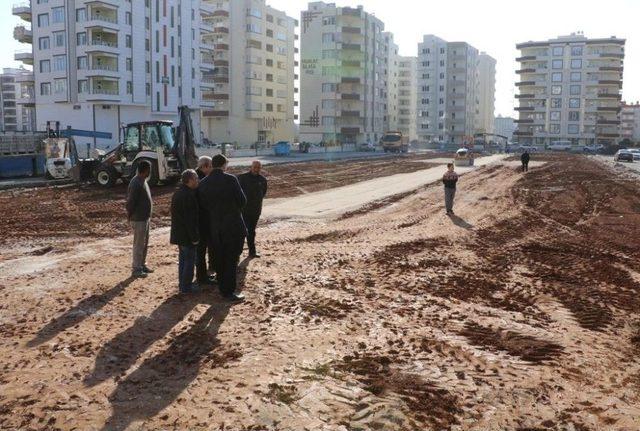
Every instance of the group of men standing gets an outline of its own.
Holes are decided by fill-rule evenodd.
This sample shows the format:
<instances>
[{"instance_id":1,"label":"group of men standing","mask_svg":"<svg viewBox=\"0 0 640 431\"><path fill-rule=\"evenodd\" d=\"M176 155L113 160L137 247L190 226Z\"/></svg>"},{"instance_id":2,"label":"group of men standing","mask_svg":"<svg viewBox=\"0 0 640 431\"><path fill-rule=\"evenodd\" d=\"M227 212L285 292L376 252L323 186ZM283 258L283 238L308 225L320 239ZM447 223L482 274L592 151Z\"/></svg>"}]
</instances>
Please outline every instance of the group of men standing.
<instances>
[{"instance_id":1,"label":"group of men standing","mask_svg":"<svg viewBox=\"0 0 640 431\"><path fill-rule=\"evenodd\" d=\"M249 172L237 177L224 171L228 168L228 159L222 155L212 157L204 156L199 159L197 170L188 169L182 173L180 186L173 196L171 206L171 225L170 242L179 247L179 292L184 293L198 292L200 286L217 284L223 297L231 301L241 301L245 298L236 291L236 277L239 260L243 250L246 237L251 258L259 257L255 244L255 232L261 213L263 200L267 192L267 180L261 173L261 162L254 161ZM137 176L130 182L127 203L127 213L134 229L134 242L132 276L145 277L152 271L145 265L152 201L150 191L146 181L151 168L150 163L142 162L138 167ZM193 281L195 267L196 282Z\"/></svg>"}]
</instances>

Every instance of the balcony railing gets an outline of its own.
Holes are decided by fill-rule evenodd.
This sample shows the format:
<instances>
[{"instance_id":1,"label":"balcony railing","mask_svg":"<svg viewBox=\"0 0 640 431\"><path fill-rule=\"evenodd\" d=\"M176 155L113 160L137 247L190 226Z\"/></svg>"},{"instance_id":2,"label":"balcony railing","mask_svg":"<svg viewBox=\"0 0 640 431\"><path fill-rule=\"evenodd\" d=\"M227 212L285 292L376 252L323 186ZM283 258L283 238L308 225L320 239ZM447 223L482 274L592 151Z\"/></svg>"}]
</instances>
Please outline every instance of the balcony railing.
<instances>
[{"instance_id":1,"label":"balcony railing","mask_svg":"<svg viewBox=\"0 0 640 431\"><path fill-rule=\"evenodd\" d=\"M114 24L117 24L117 18L115 17L111 17L100 14L91 14L90 19L90 20L97 21L106 22Z\"/></svg>"},{"instance_id":2,"label":"balcony railing","mask_svg":"<svg viewBox=\"0 0 640 431\"><path fill-rule=\"evenodd\" d=\"M118 46L117 42L113 42L102 40L92 40L88 42L90 43L89 44L93 46L102 46L106 47L117 48Z\"/></svg>"},{"instance_id":3,"label":"balcony railing","mask_svg":"<svg viewBox=\"0 0 640 431\"><path fill-rule=\"evenodd\" d=\"M91 94L100 95L119 95L119 90L117 89L99 88L95 88L91 90Z\"/></svg>"}]
</instances>

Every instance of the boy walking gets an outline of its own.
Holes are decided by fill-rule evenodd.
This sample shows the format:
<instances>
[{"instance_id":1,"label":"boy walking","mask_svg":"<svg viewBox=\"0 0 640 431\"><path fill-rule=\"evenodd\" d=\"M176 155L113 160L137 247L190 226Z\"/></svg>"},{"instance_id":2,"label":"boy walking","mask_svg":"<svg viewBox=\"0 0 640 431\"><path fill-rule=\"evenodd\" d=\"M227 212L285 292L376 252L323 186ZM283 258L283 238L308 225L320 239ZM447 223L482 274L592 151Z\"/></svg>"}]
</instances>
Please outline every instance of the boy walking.
<instances>
[{"instance_id":1,"label":"boy walking","mask_svg":"<svg viewBox=\"0 0 640 431\"><path fill-rule=\"evenodd\" d=\"M171 206L171 220L170 243L179 246L179 293L192 293L198 291L197 285L193 283L194 270L197 246L200 240L198 213L199 212L197 198L195 192L199 182L198 176L195 170L189 169L183 172L181 177L182 183L180 187L173 195Z\"/></svg>"},{"instance_id":2,"label":"boy walking","mask_svg":"<svg viewBox=\"0 0 640 431\"><path fill-rule=\"evenodd\" d=\"M442 180L444 185L445 199L445 207L447 215L454 215L453 208L454 199L456 191L456 185L458 180L458 176L454 169L454 163L447 163L447 172L443 176Z\"/></svg>"}]
</instances>

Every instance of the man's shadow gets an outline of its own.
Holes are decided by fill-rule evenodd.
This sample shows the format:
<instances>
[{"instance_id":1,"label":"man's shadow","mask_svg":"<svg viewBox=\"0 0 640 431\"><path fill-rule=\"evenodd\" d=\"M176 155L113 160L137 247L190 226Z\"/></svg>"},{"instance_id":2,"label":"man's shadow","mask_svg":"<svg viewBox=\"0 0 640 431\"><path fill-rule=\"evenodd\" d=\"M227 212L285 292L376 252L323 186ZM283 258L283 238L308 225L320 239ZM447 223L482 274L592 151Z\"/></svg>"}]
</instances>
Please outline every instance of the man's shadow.
<instances>
[{"instance_id":1,"label":"man's shadow","mask_svg":"<svg viewBox=\"0 0 640 431\"><path fill-rule=\"evenodd\" d=\"M88 384L96 384L118 374L126 372L150 345L162 337L199 303L206 303L211 305L192 327L173 338L166 350L153 357L146 360L133 372L120 382L109 398L113 407L113 413L104 426L103 430L125 430L134 420L144 420L152 417L172 403L197 376L204 360L219 346L217 335L220 327L228 315L233 303L225 302L218 293L205 292L198 295L168 298L149 318L118 335L100 352L94 372L84 380ZM239 264L236 293L244 289L248 265L252 259L246 258ZM121 357L108 357L114 353L119 353ZM162 313L169 313L166 319L162 319Z\"/></svg>"},{"instance_id":2,"label":"man's shadow","mask_svg":"<svg viewBox=\"0 0 640 431\"><path fill-rule=\"evenodd\" d=\"M457 226L470 230L474 228L474 226L466 222L465 220L458 216L454 214L450 214L449 217L453 223Z\"/></svg>"},{"instance_id":3,"label":"man's shadow","mask_svg":"<svg viewBox=\"0 0 640 431\"><path fill-rule=\"evenodd\" d=\"M39 331L33 339L27 342L27 347L35 347L50 340L60 333L79 324L88 317L96 313L127 288L135 278L129 277L105 292L100 294L94 294L82 300L72 308L60 316L53 319Z\"/></svg>"}]
</instances>

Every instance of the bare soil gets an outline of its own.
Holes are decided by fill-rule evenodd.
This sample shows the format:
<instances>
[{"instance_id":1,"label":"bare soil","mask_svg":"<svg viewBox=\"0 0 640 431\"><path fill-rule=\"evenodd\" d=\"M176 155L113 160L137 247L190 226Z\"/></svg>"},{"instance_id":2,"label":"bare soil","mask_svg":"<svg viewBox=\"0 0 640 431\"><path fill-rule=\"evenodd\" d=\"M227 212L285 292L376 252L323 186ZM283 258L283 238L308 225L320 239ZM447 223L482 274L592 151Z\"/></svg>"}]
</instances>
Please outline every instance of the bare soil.
<instances>
[{"instance_id":1,"label":"bare soil","mask_svg":"<svg viewBox=\"0 0 640 431\"><path fill-rule=\"evenodd\" d=\"M268 221L258 231L262 259L242 260L239 278L247 302L230 307L214 291L186 297L176 295L176 254L163 231L152 236L149 262L157 271L145 280L127 279L130 238L86 241L63 251L54 248L0 263L0 429L37 429L345 430L640 430L640 188L592 159L572 155L541 156L547 163L523 175L510 163L482 168L460 178L454 217L445 217L441 186L432 186L366 208L341 220Z\"/></svg>"}]
</instances>

